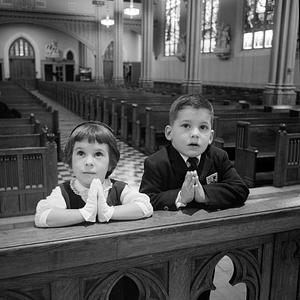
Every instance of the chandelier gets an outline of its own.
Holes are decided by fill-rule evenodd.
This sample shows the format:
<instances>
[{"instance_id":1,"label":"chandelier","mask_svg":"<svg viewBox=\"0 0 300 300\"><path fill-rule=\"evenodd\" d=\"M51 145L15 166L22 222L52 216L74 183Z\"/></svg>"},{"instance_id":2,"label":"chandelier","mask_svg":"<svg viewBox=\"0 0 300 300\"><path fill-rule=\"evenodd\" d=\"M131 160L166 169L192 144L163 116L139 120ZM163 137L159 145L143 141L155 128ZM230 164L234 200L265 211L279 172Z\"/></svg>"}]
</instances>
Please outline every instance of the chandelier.
<instances>
[{"instance_id":1,"label":"chandelier","mask_svg":"<svg viewBox=\"0 0 300 300\"><path fill-rule=\"evenodd\" d=\"M108 28L110 26L114 25L114 19L111 19L109 15L109 10L110 12L108 2L106 2L106 17L100 20L100 23Z\"/></svg>"},{"instance_id":2,"label":"chandelier","mask_svg":"<svg viewBox=\"0 0 300 300\"><path fill-rule=\"evenodd\" d=\"M130 17L132 20L133 16L135 16L139 15L139 10L138 8L134 8L133 5L133 0L130 0L130 5L129 7L124 9L124 14L130 16Z\"/></svg>"},{"instance_id":3,"label":"chandelier","mask_svg":"<svg viewBox=\"0 0 300 300\"><path fill-rule=\"evenodd\" d=\"M105 18L100 20L100 23L108 28L110 26L114 25L114 21L112 18L111 20L108 14Z\"/></svg>"}]
</instances>

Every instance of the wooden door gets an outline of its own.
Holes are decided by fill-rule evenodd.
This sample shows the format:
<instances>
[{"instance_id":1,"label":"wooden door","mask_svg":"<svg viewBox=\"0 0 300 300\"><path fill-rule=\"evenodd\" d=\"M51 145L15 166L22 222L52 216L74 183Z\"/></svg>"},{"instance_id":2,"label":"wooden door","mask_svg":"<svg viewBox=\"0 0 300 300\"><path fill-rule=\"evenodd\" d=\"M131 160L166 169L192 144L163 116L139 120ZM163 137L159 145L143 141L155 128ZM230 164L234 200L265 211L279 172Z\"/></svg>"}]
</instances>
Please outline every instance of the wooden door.
<instances>
[{"instance_id":1,"label":"wooden door","mask_svg":"<svg viewBox=\"0 0 300 300\"><path fill-rule=\"evenodd\" d=\"M22 81L22 83L29 88L33 87L34 89L36 76L35 67L35 57L34 50L30 43L26 39L22 38L17 38L11 45L9 51L9 59L10 65L9 63L10 73L10 79L14 81Z\"/></svg>"},{"instance_id":2,"label":"wooden door","mask_svg":"<svg viewBox=\"0 0 300 300\"><path fill-rule=\"evenodd\" d=\"M10 60L10 76L12 80L23 80L21 79L30 80L35 79L35 60L30 58L23 58L25 59L19 58L13 58L11 59Z\"/></svg>"},{"instance_id":3,"label":"wooden door","mask_svg":"<svg viewBox=\"0 0 300 300\"><path fill-rule=\"evenodd\" d=\"M112 83L113 73L113 61L111 60L105 60L103 61L103 65L104 71L103 69L104 77L104 82L109 84Z\"/></svg>"}]
</instances>

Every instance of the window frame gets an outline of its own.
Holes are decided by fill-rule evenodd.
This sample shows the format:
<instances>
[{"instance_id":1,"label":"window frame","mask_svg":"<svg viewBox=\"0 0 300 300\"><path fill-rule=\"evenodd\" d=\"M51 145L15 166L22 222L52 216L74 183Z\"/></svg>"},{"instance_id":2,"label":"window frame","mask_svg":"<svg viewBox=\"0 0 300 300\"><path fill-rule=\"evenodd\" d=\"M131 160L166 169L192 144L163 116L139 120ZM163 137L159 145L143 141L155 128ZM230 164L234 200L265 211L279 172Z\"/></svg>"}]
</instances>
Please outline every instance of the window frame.
<instances>
[{"instance_id":1,"label":"window frame","mask_svg":"<svg viewBox=\"0 0 300 300\"><path fill-rule=\"evenodd\" d=\"M242 51L246 51L266 49L272 49L273 35L274 26L275 12L276 0L243 0L243 7L242 40ZM256 22L262 22L259 29L258 26L254 24L252 29L250 30L246 28L247 23L246 19L249 19L249 12L252 12L253 16L251 20L248 21L248 25L253 19L255 23ZM263 15L263 21L260 20L257 6L261 1L265 1L264 12L259 14ZM267 18L269 13L271 14L271 18L268 24ZM268 5L273 5L272 10L268 10ZM248 37L248 43L244 40L247 35ZM253 8L250 6L254 4ZM249 2L251 3L249 7Z\"/></svg>"}]
</instances>

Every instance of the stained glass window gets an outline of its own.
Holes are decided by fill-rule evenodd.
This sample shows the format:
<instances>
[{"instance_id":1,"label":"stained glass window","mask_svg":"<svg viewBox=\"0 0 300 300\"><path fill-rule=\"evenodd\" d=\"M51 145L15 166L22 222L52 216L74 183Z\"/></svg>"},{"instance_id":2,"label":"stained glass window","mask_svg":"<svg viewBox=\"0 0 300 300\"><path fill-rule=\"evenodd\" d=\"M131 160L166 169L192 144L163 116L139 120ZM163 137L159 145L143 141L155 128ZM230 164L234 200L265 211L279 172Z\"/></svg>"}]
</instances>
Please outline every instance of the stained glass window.
<instances>
[{"instance_id":1,"label":"stained glass window","mask_svg":"<svg viewBox=\"0 0 300 300\"><path fill-rule=\"evenodd\" d=\"M217 18L219 7L219 0L202 0L202 35L201 52L204 53L208 53L213 52L216 44L217 26Z\"/></svg>"},{"instance_id":2,"label":"stained glass window","mask_svg":"<svg viewBox=\"0 0 300 300\"><path fill-rule=\"evenodd\" d=\"M268 48L272 47L273 29L274 16L275 0L245 0L244 7L244 18L243 41L243 49L255 49Z\"/></svg>"},{"instance_id":3,"label":"stained glass window","mask_svg":"<svg viewBox=\"0 0 300 300\"><path fill-rule=\"evenodd\" d=\"M165 23L165 39L164 37L165 45L165 56L172 56L176 54L178 42L179 42L179 36L180 28L179 24L180 14L180 0L168 0L166 1L165 10L165 14L166 18Z\"/></svg>"},{"instance_id":4,"label":"stained glass window","mask_svg":"<svg viewBox=\"0 0 300 300\"><path fill-rule=\"evenodd\" d=\"M11 46L9 52L10 57L34 57L34 52L33 48L29 42L23 38L20 38L16 40L15 41Z\"/></svg>"}]
</instances>

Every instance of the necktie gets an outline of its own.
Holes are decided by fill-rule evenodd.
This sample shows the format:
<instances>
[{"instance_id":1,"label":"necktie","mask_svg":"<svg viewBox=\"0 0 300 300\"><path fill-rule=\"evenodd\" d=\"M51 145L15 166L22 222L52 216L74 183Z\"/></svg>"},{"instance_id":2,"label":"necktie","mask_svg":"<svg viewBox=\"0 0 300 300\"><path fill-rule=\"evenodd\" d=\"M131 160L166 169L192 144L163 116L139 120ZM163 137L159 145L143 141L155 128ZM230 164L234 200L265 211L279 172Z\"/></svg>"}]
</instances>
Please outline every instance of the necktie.
<instances>
[{"instance_id":1,"label":"necktie","mask_svg":"<svg viewBox=\"0 0 300 300\"><path fill-rule=\"evenodd\" d=\"M189 163L188 170L191 171L197 170L198 162L198 158L196 157L191 157L187 159L188 165Z\"/></svg>"}]
</instances>

